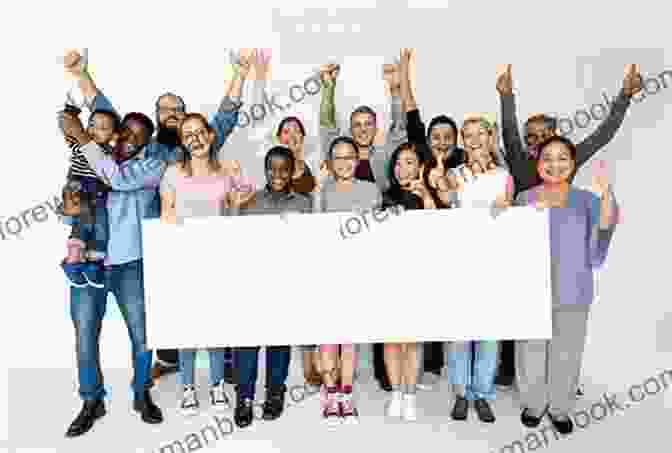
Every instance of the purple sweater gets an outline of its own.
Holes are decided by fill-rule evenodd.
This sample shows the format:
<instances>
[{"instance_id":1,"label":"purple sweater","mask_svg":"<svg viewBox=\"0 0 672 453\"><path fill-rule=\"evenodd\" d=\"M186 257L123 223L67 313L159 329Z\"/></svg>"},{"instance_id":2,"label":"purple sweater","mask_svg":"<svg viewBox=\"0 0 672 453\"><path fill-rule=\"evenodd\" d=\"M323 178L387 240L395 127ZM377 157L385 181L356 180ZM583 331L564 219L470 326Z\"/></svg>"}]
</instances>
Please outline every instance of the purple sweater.
<instances>
[{"instance_id":1,"label":"purple sweater","mask_svg":"<svg viewBox=\"0 0 672 453\"><path fill-rule=\"evenodd\" d=\"M551 274L553 306L581 305L587 308L592 303L594 295L593 269L599 267L605 262L609 246L616 226L616 221L606 230L599 229L600 201L592 192L571 187L568 197L567 208L550 208L550 219ZM541 187L537 187L520 193L516 198L516 205L522 206L534 204ZM618 206L612 192L612 201L617 212Z\"/></svg>"}]
</instances>

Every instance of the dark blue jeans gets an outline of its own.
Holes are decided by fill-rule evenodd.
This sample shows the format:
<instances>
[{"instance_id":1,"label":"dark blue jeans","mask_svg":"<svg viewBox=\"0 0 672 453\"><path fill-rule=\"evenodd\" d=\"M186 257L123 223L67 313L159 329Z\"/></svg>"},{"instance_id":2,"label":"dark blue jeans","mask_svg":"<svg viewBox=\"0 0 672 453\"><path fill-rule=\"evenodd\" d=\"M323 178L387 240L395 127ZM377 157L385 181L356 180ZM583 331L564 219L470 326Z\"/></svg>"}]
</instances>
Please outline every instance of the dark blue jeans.
<instances>
[{"instance_id":1,"label":"dark blue jeans","mask_svg":"<svg viewBox=\"0 0 672 453\"><path fill-rule=\"evenodd\" d=\"M238 391L240 397L254 399L258 370L258 356L260 347L241 347L235 349L234 356L234 365L237 369L239 374ZM266 387L285 385L289 373L289 369L291 349L290 346L269 346L265 348L266 350L266 366L267 370L266 375Z\"/></svg>"},{"instance_id":2,"label":"dark blue jeans","mask_svg":"<svg viewBox=\"0 0 672 453\"><path fill-rule=\"evenodd\" d=\"M70 287L71 317L75 328L80 398L84 400L100 399L105 396L103 377L100 365L99 339L106 306L108 291L113 294L126 324L132 345L134 375L132 386L136 399L144 399L144 390L152 386L151 373L152 352L146 349L146 329L143 270L142 259L132 262L105 268L105 288L100 289L89 286L82 288Z\"/></svg>"},{"instance_id":3,"label":"dark blue jeans","mask_svg":"<svg viewBox=\"0 0 672 453\"><path fill-rule=\"evenodd\" d=\"M86 249L104 254L107 252L107 248L109 237L109 231L108 218L106 206L107 198L107 190L101 182L94 178L79 176L70 178L79 182L81 186L80 196L81 202L81 214L77 217L73 218L71 239L78 239L86 243Z\"/></svg>"}]
</instances>

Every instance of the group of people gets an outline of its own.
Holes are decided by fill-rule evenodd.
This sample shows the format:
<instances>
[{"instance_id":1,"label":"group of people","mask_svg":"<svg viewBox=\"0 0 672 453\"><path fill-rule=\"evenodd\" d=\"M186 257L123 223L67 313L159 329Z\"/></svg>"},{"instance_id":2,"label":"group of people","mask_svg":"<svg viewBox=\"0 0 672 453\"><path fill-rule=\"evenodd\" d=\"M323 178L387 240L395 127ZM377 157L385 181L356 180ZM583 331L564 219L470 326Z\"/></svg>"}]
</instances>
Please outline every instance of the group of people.
<instances>
[{"instance_id":1,"label":"group of people","mask_svg":"<svg viewBox=\"0 0 672 453\"><path fill-rule=\"evenodd\" d=\"M520 421L527 427L537 426L546 414L560 433L571 433L573 426L569 416L579 378L589 310L593 297L593 269L603 263L616 225L618 207L606 175L597 175L590 190L571 185L577 170L610 141L621 125L633 95L642 88L636 65L628 65L623 87L606 120L579 145L558 134L555 119L546 115L533 116L525 123L522 138L517 123L511 66L497 78L496 88L500 95L503 148L498 148L500 128L489 114L466 117L460 126L449 115L436 116L426 129L410 86L409 65L414 51L403 48L396 63L384 66L384 78L390 93L392 119L383 145L373 143L377 133L377 113L367 105L351 112L349 132L336 125L335 91L339 65L329 64L321 66L320 168L312 168L305 158L304 142L308 132L298 117L283 118L276 131L277 143L265 154L263 188L245 187L240 161L228 159L226 142L237 124L243 86L254 63L254 55L239 57L235 79L228 82L218 111L210 123L201 113L188 113L183 98L168 92L157 99L154 121L138 111L121 117L93 81L77 51L65 56L65 70L75 77L92 113L86 128L81 124L78 107L69 105L59 114L59 124L71 151L71 166L64 192L64 214L73 228L62 265L70 283L71 316L75 327L80 397L84 400L83 407L66 432L69 437L85 434L105 412L103 378L99 357L99 340L108 292L112 292L127 325L133 352L133 406L145 423L162 423L163 413L152 400L152 351L146 349L141 223L145 218L159 218L169 224L191 217L333 212L386 208L421 209L488 208L494 214L511 206L550 208L550 230L553 332L550 340L467 341L446 343L448 376L456 392L451 414L453 420L466 420L471 405L482 422L494 422L495 383L511 387L515 376L523 405ZM444 343L389 342L372 345L375 376L390 396L385 407L386 416L417 419L416 394L422 372L441 374ZM353 387L360 378L357 371L359 344L302 345L305 379L321 388L320 416L330 425L359 421ZM232 408L224 385L234 383L236 396L234 422L242 428L252 424L260 347L233 348L233 368L226 368L226 349L209 349L210 403L215 410ZM291 351L290 345L266 347L266 391L262 418L273 421L283 413ZM179 410L185 414L196 414L200 406L194 381L195 349L157 352L164 365L171 362L180 375Z\"/></svg>"}]
</instances>

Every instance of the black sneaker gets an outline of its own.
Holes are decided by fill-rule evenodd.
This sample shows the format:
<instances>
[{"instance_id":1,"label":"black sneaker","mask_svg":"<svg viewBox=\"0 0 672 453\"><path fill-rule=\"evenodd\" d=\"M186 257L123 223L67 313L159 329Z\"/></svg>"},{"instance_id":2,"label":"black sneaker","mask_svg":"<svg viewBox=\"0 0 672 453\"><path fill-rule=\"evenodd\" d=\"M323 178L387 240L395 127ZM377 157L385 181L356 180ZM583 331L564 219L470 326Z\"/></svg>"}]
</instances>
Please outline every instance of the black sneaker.
<instances>
[{"instance_id":1,"label":"black sneaker","mask_svg":"<svg viewBox=\"0 0 672 453\"><path fill-rule=\"evenodd\" d=\"M554 418L549 412L548 416L551 422L554 427L560 434L565 435L569 434L573 432L574 425L570 417Z\"/></svg>"},{"instance_id":2,"label":"black sneaker","mask_svg":"<svg viewBox=\"0 0 672 453\"><path fill-rule=\"evenodd\" d=\"M521 423L528 428L536 428L540 423L547 410L546 407L539 417L535 417L529 414L529 409L525 408L521 414Z\"/></svg>"},{"instance_id":3,"label":"black sneaker","mask_svg":"<svg viewBox=\"0 0 672 453\"><path fill-rule=\"evenodd\" d=\"M93 426L96 420L104 416L106 413L105 405L102 399L98 400L89 400L85 401L81 410L69 427L65 435L67 437L77 437L89 431Z\"/></svg>"},{"instance_id":4,"label":"black sneaker","mask_svg":"<svg viewBox=\"0 0 672 453\"><path fill-rule=\"evenodd\" d=\"M463 397L458 395L455 402L454 406L451 412L451 418L454 420L463 421L467 419L469 406L468 400Z\"/></svg>"},{"instance_id":5,"label":"black sneaker","mask_svg":"<svg viewBox=\"0 0 672 453\"><path fill-rule=\"evenodd\" d=\"M284 409L286 388L283 384L282 386L273 386L268 388L266 394L266 399L263 405L263 419L269 421L274 420L280 417Z\"/></svg>"},{"instance_id":6,"label":"black sneaker","mask_svg":"<svg viewBox=\"0 0 672 453\"><path fill-rule=\"evenodd\" d=\"M241 399L239 395L234 413L234 421L236 425L240 428L245 428L252 424L254 417L254 411L253 400L249 398L242 398Z\"/></svg>"},{"instance_id":7,"label":"black sneaker","mask_svg":"<svg viewBox=\"0 0 672 453\"><path fill-rule=\"evenodd\" d=\"M485 423L492 423L496 420L493 412L490 405L487 400L481 399L474 400L474 404L479 420Z\"/></svg>"}]
</instances>

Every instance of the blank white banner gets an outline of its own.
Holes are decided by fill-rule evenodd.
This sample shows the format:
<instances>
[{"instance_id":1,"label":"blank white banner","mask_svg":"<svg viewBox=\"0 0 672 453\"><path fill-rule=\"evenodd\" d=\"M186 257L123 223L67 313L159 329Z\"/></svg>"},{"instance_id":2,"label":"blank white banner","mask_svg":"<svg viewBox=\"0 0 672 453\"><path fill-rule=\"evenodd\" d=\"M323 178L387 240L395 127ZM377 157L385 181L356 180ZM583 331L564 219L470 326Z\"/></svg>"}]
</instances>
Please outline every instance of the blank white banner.
<instances>
[{"instance_id":1,"label":"blank white banner","mask_svg":"<svg viewBox=\"0 0 672 453\"><path fill-rule=\"evenodd\" d=\"M148 344L150 349L295 344L363 343L385 341L444 341L474 339L551 338L550 254L548 213L530 208L512 208L493 220L487 209L436 210L356 214L309 214L281 217L277 215L189 219L181 226L163 225L157 219L143 222L143 237Z\"/></svg>"}]
</instances>

